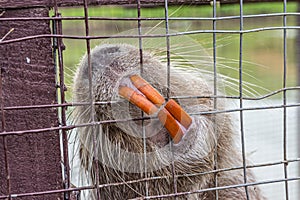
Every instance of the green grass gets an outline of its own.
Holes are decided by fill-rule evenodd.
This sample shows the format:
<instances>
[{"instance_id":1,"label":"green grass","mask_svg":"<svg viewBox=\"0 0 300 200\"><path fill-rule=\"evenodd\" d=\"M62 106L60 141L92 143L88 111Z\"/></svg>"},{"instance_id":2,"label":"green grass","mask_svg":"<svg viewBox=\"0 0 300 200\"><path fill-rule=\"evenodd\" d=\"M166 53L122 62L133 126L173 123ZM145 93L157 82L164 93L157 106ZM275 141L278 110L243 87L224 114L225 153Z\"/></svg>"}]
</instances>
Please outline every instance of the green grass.
<instances>
[{"instance_id":1,"label":"green grass","mask_svg":"<svg viewBox=\"0 0 300 200\"><path fill-rule=\"evenodd\" d=\"M246 82L249 82L265 88L270 91L282 88L283 42L281 35L283 31L264 31L262 32L244 34L243 46L244 76ZM225 34L217 34L218 39L217 44L217 56L223 58L236 61L229 63L231 69L219 68L221 73L236 79L238 78L239 40L239 35ZM85 40L63 39L67 49L64 53L64 62L67 74L66 78L67 84L72 82L72 74L80 60L86 51L86 45ZM90 35L116 34L136 27L136 21L129 22L119 21L90 21ZM135 8L131 8L118 6L98 6L89 8L89 16L116 17L137 17L137 12ZM169 15L173 17L212 17L212 8L209 4L204 6L169 6ZM283 11L283 3L254 3L244 5L244 15L256 14L275 13ZM180 22L170 22L171 28L177 31L207 29L212 29L212 21L187 21ZM293 38L288 38L288 85L293 86L296 80L295 70L296 64L294 53L295 49ZM244 20L245 29L269 26L282 26L282 16L277 18L249 19ZM69 21L63 21L63 33L69 35L85 35L83 21ZM218 6L217 15L220 16L239 15L239 4L230 4ZM141 12L142 17L164 17L164 7L153 7L151 8L143 8ZM223 20L217 22L217 29L239 30L239 20ZM190 36L208 49L212 47L212 34L199 34ZM60 10L63 16L84 16L83 7L75 8L64 8ZM287 12L296 12L297 8L297 3L288 3ZM143 26L154 26L160 22L158 20L153 22L144 22ZM288 16L288 25L295 25L295 18ZM103 41L101 40L91 40L93 46ZM255 88L262 94L266 92L264 89ZM164 27L163 21L160 27ZM71 92L67 95L71 96Z\"/></svg>"},{"instance_id":2,"label":"green grass","mask_svg":"<svg viewBox=\"0 0 300 200\"><path fill-rule=\"evenodd\" d=\"M137 17L137 13L136 8L132 7L112 6L92 6L88 8L89 16L93 17L97 16L110 17ZM200 17L198 16L207 17L212 17L212 6L208 5L194 6L190 6L170 6L168 11L170 16L177 17ZM244 4L243 11L245 15L254 14L270 13L274 13L283 12L283 3L274 2L276 3L256 3ZM217 6L217 15L239 15L239 11L240 7L239 4L223 4ZM160 6L161 7L142 8L141 13L142 17L164 17L164 8ZM83 7L69 7L67 8L63 8L59 11L65 16L84 16L84 12ZM287 12L297 12L297 2L289 2L287 5ZM50 13L53 14L53 12Z\"/></svg>"}]
</instances>

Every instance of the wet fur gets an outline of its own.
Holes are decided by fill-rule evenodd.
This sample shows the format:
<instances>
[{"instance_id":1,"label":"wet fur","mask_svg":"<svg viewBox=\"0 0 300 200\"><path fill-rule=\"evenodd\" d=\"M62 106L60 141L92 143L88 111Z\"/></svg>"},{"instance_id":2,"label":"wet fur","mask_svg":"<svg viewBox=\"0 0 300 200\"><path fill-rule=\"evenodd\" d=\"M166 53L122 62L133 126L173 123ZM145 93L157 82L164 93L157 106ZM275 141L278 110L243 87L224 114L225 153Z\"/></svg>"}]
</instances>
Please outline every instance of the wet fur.
<instances>
[{"instance_id":1,"label":"wet fur","mask_svg":"<svg viewBox=\"0 0 300 200\"><path fill-rule=\"evenodd\" d=\"M151 158L147 159L147 165L145 169L144 156L144 140L138 135L140 130L134 130L131 123L135 123L140 128L141 121L118 123L118 127L115 123L105 123L101 125L82 127L77 130L81 164L82 168L89 173L91 179L94 184L120 183L147 177L166 177L158 179L124 185L103 187L99 190L101 199L127 199L146 196L146 186L148 195L161 195L175 193L172 175L172 162L174 162L174 170L178 178L176 178L177 192L186 192L215 187L215 173L204 173L216 169L223 169L242 166L241 154L236 146L234 141L236 137L230 115L226 113L202 115L192 115L194 122L181 142L173 146L168 143L166 130L162 129L157 136L147 137L146 144L146 151L151 154ZM92 102L116 101L116 103L99 105L95 105L93 111L89 105L76 107L72 114L74 124L82 124L97 121L120 119L126 118L129 111L132 118L141 117L141 111L126 101L118 98L116 89L122 78L130 75L140 73L140 55L138 50L131 45L105 45L97 46L91 53L92 75ZM211 85L197 74L180 68L171 68L170 96L212 96L213 92ZM166 97L167 93L166 67L162 64L149 53L143 52L143 72L142 76L162 94ZM74 102L90 102L89 93L89 71L86 55L81 62L74 79ZM210 98L181 99L177 101L188 113L195 113L203 111L210 111L214 109L214 100ZM244 184L242 169L217 173L217 180L218 186ZM218 191L219 199L246 199L244 186ZM215 199L215 191L209 191L179 196L176 199ZM248 186L250 199L264 199L259 188L255 186ZM140 156L133 157L128 160L122 150L139 153ZM251 170L247 170L247 182L256 182ZM224 99L217 100L218 110L225 109ZM185 175L199 173L198 175L188 177ZM94 191L91 196L95 197L97 191ZM95 175L96 167L100 173ZM129 110L122 109L129 106ZM173 153L168 149L173 148ZM164 147L166 151L161 151ZM146 131L146 135L150 133Z\"/></svg>"}]
</instances>

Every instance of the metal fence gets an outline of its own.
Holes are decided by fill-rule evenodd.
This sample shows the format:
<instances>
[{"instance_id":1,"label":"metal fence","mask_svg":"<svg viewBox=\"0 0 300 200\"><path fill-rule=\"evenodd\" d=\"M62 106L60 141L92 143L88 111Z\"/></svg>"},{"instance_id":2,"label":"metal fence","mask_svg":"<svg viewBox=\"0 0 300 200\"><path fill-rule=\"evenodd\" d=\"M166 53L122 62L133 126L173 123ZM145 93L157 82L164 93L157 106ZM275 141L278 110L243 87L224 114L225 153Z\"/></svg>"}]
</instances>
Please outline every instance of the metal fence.
<instances>
[{"instance_id":1,"label":"metal fence","mask_svg":"<svg viewBox=\"0 0 300 200\"><path fill-rule=\"evenodd\" d=\"M86 0L82 2L77 1L51 1L48 6L53 7L53 16L47 16L49 11L37 2L27 3L4 3L0 7L0 26L6 27L0 32L1 63L1 119L2 123L0 136L1 146L1 172L0 199L76 199L76 192L80 192L114 186L123 186L128 184L141 183L166 178L147 176L126 182L99 184L99 180L95 181L96 185L90 184L72 186L71 179L72 166L69 136L75 134L72 130L91 126L95 127L118 122L123 120L96 120L83 124L68 124L68 111L77 106L90 105L92 109L97 105L105 105L113 102L67 102L66 91L71 89L66 86L66 77L69 73L65 63L64 50L71 52L65 40L84 41L87 54L89 69L91 68L91 49L95 41L106 39L112 39L118 41L136 38L141 55L143 54L143 40L150 38L163 38L165 42L165 58L167 67L172 65L172 59L170 53L173 47L170 43L170 39L182 36L195 36L210 35L211 63L211 69L213 80L214 95L210 98L234 100L238 106L219 111L216 105L214 110L193 114L202 115L224 113L237 114L243 165L224 169L216 169L198 174L186 174L186 176L199 176L210 173L217 174L223 172L238 170L243 170L244 182L239 184L223 186L218 186L217 181L213 187L189 191L177 192L176 180L178 176L173 169L172 177L174 193L160 195L136 196L137 199L187 198L192 194L199 194L210 191L218 191L234 188L245 188L246 199L251 199L247 193L247 188L255 185L266 186L267 197L273 198L270 192L275 184L279 187L279 199L299 199L299 131L297 125L299 121L299 98L299 81L293 85L289 84L288 44L288 33L291 29L297 33L298 43L295 47L295 58L299 60L299 23L300 19L299 4L297 13L287 11L288 1L282 1L282 12L278 13L258 14L244 14L244 1L239 1L239 15L229 16L218 16L218 7L219 3L215 0L211 2L211 17L171 17L169 4L177 4L173 1L163 1L143 2L112 1L112 4L120 4L134 6L138 17L90 16L89 4L102 4L97 1L90 2ZM245 37L252 33L273 31L278 30L282 34L280 38L282 45L281 53L282 59L281 87L260 96L256 95L250 96L244 93L244 72ZM271 147L271 153L281 155L275 160L265 158L253 164L247 164L246 140L255 139L256 135L247 136L249 126L244 124L258 115L251 117L246 113L261 112L268 112L272 110L280 111L275 114L280 115L277 122L273 122L282 124L276 133L281 139ZM232 95L219 95L217 89L219 73L218 47L219 43L218 34L235 35L238 39L238 58L236 62L238 75L236 81L237 92ZM115 22L127 22L136 23L137 34L130 34L126 31L115 35L95 33L91 30L91 22L109 22L113 28ZM211 28L198 28L191 30L173 32L170 28L170 23L176 21L201 22L211 24ZM266 26L251 28L245 28L245 19L263 19L276 17L282 21L280 26ZM259 179L253 183L247 180L247 169L257 169L257 176L261 175L270 169L274 171L282 170L280 175L266 179ZM148 6L164 5L164 17L143 17L140 12L144 4ZM164 33L142 36L142 31L146 22L163 23ZM79 5L83 10L83 16L64 16L60 13L61 5ZM12 69L20 59L22 64L21 71L30 65L30 70L48 65L48 70L42 70L38 73L19 74ZM77 22L84 26L84 33L66 34L65 22ZM41 30L37 32L26 32L22 35L13 33L25 29L29 23L29 27L46 25L45 29L52 24L50 32ZM218 22L236 20L239 24L238 29L230 28L219 28ZM256 103L277 95L281 96L273 105L262 105ZM257 125L256 120L250 131L274 126L265 124ZM182 2L192 7L196 4L208 3L204 1L194 1L190 3ZM21 151L35 152L31 155L21 155ZM293 18L297 24L288 24L288 18ZM92 84L92 74L90 70L88 83ZM43 64L36 55L48 61ZM14 86L22 90L16 90L20 95L13 91ZM11 64L11 57L16 58L16 62ZM97 168L95 174L99 174L101 169ZM10 48L19 48L15 53ZM197 96L190 96L187 98L202 98ZM27 88L33 80L32 88ZM27 77L37 76L36 80ZM290 93L298 96L291 98ZM100 193L95 196L100 200ZM216 199L223 199L216 194ZM266 140L273 138L271 134ZM256 146L255 142L248 146ZM22 120L28 116L29 120ZM26 55L25 51L32 52ZM42 46L48 49L43 50ZM299 74L295 76L299 79ZM40 56L39 51L43 52ZM50 38L52 43L50 47ZM298 153L289 153L294 151Z\"/></svg>"}]
</instances>

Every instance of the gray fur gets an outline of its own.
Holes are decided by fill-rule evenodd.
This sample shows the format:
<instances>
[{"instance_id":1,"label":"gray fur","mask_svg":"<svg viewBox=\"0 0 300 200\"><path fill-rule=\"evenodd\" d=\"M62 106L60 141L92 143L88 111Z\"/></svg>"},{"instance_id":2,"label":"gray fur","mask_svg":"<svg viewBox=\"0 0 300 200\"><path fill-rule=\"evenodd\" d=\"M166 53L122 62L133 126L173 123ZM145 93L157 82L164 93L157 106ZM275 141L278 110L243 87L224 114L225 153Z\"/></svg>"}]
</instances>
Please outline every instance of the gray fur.
<instances>
[{"instance_id":1,"label":"gray fur","mask_svg":"<svg viewBox=\"0 0 300 200\"><path fill-rule=\"evenodd\" d=\"M146 196L146 184L148 189L148 195L160 195L174 193L171 162L174 162L175 174L179 176L177 180L177 192L183 192L199 190L214 187L215 183L215 177L213 173L203 173L214 169L215 146L217 149L217 169L229 168L242 166L241 155L234 143L235 135L230 116L225 113L213 115L194 115L192 125L188 130L183 139L179 144L173 146L173 154L166 140L168 132L161 126L158 135L165 136L157 139L157 135L151 136L155 124L159 126L155 119L147 126L146 133L148 137L146 141L147 159L147 166L144 162L144 150L141 125L141 121L128 122L115 124L103 124L99 126L89 126L78 129L78 138L80 145L80 156L82 168L90 173L92 182L96 183L95 169L98 164L100 184L123 182L148 177L166 176L166 178L117 186L101 187L100 192L101 199L128 199L137 197ZM118 45L105 45L97 46L91 53L92 73L92 100L95 102L114 101L118 102L106 105L96 105L92 111L90 106L77 106L73 113L74 124L82 124L92 122L92 113L96 121L141 117L141 111L126 101L118 97L118 86L123 77L133 74L139 74L140 63L139 52L134 46L120 44ZM187 96L191 95L206 96L212 95L212 89L207 82L195 73L191 73L187 70L172 68L171 73L170 94L178 96L182 95ZM166 67L148 53L144 52L143 61L143 77L163 95L167 96L167 72ZM74 102L90 102L89 95L89 89L87 56L85 56L79 66L74 81ZM181 106L190 113L213 110L214 103L212 98L178 99ZM238 170L217 173L218 186L234 185L243 183L243 170ZM219 199L246 199L244 186L218 191ZM215 199L215 191L211 191L182 196L178 196L177 199ZM248 187L250 199L264 199L259 188L255 186ZM247 182L256 182L251 170L247 170ZM218 109L222 110L225 106L222 99L217 101ZM185 174L202 173L201 175L187 177ZM94 151L94 143L96 147L97 152ZM128 155L128 151L133 153Z\"/></svg>"}]
</instances>

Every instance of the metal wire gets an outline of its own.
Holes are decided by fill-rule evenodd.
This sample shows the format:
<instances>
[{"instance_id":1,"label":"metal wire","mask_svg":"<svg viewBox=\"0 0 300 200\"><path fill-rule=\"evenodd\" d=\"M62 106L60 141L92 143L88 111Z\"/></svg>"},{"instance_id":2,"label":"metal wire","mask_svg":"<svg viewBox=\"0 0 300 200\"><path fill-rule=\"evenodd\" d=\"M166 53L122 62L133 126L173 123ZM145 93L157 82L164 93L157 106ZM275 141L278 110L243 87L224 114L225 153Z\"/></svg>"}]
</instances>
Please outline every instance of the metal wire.
<instances>
[{"instance_id":1,"label":"metal wire","mask_svg":"<svg viewBox=\"0 0 300 200\"><path fill-rule=\"evenodd\" d=\"M249 33L265 31L278 30L282 30L282 27L262 27L264 28L259 28L244 30L243 31L237 30L205 30L189 31L174 33L165 34L145 35L141 36L137 35L114 35L110 36L106 35L88 36L81 36L65 35L47 34L30 36L7 40L0 42L0 45L3 45L18 42L35 39L42 38L55 38L76 39L80 39L85 40L90 39L90 40L94 39L98 39L119 38L141 38L139 37L146 38L159 38L168 36L170 37L174 36L191 35L205 33L223 33L234 34ZM295 30L300 29L300 26L286 26L285 29L287 30L292 29L290 30Z\"/></svg>"},{"instance_id":2,"label":"metal wire","mask_svg":"<svg viewBox=\"0 0 300 200\"><path fill-rule=\"evenodd\" d=\"M147 163L147 152L146 137L145 122L146 121L142 120L142 125L143 143L144 163L144 167L145 169L144 174L144 178L148 178ZM143 41L141 37L139 37L139 43L140 69L141 76L144 77L143 57ZM142 36L142 29L141 10L141 4L140 0L137 0L137 6L138 24L138 35L141 36ZM148 186L148 181L145 181L145 195L146 197L149 195ZM142 111L141 114L142 118L144 117L144 113Z\"/></svg>"},{"instance_id":3,"label":"metal wire","mask_svg":"<svg viewBox=\"0 0 300 200\"><path fill-rule=\"evenodd\" d=\"M64 104L66 102L65 99L65 93L66 87L65 89L64 70L63 51L65 48L61 38L59 39L54 39L53 42L53 50L55 54L54 60L55 66L58 66L59 76L59 84L58 82L59 93L60 99L59 97L60 104ZM67 132L65 129L61 129L60 132L62 139L62 146L63 152L62 150L63 164L63 170L64 188L67 189L70 187L70 167L69 163L68 144L68 139ZM61 106L59 110L60 114L60 125L62 126L66 126L67 124L66 115L66 111L67 107L65 106ZM62 31L62 24L61 20L54 20L53 23L53 28L54 34L63 34ZM55 6L54 8L55 14L58 17L62 15L58 12L58 8L56 0L55 1ZM65 199L69 199L69 194L65 192ZM57 64L56 57L56 51L58 55L58 62Z\"/></svg>"},{"instance_id":4,"label":"metal wire","mask_svg":"<svg viewBox=\"0 0 300 200\"><path fill-rule=\"evenodd\" d=\"M217 96L218 90L218 82L217 63L217 40L216 33L213 33L213 64L214 82L214 90L213 92L214 96ZM218 159L217 144L215 144L214 151L214 170L217 170L218 166ZM214 0L213 3L213 18L216 18L217 16L217 4L216 0ZM215 183L215 187L218 187L218 177L216 172L214 175ZM213 24L213 30L217 30L217 20L213 19L215 20L212 20ZM214 98L214 108L216 111L218 106L217 103L217 98ZM219 195L218 190L215 190L215 199L217 200L219 199ZM214 127L214 133L217 133L216 127ZM215 116L213 120L215 124L216 122Z\"/></svg>"},{"instance_id":5,"label":"metal wire","mask_svg":"<svg viewBox=\"0 0 300 200\"><path fill-rule=\"evenodd\" d=\"M287 85L287 30L285 29L283 29L283 84L282 84L284 89ZM283 159L284 161L287 160L287 109L285 106L283 109ZM290 199L289 198L288 191L288 181L285 181L285 196L286 200ZM284 168L284 176L286 180L288 176L287 164L285 163L283 164ZM283 105L286 105L287 103L287 95L285 90L283 93ZM287 2L288 1L284 0L283 4L283 12L286 13L287 11ZM285 15L283 17L283 26L284 28L287 24L287 19Z\"/></svg>"},{"instance_id":6,"label":"metal wire","mask_svg":"<svg viewBox=\"0 0 300 200\"><path fill-rule=\"evenodd\" d=\"M0 21L27 21L34 20L32 21L43 20L58 20L69 21L67 20L76 21L85 20L85 17L78 17L74 16L72 17L57 16L53 17L36 17L8 18L0 18ZM88 17L88 20L91 21L107 20L108 21L135 21L139 20L144 21L161 21L165 19L166 18L158 17L143 17L139 18L133 17ZM216 17L218 16L214 17L168 17L169 22L170 21L184 21L203 20L210 21L217 20L215 21L227 20L238 19L241 17L239 16L224 16ZM300 14L300 13L289 12L287 13L275 13L261 14L247 15L243 15L244 19L253 18L272 17L295 16L299 16Z\"/></svg>"},{"instance_id":7,"label":"metal wire","mask_svg":"<svg viewBox=\"0 0 300 200\"><path fill-rule=\"evenodd\" d=\"M300 91L300 87L287 87L287 30L296 30L300 31L300 26L288 26L287 21L287 17L292 16L300 16L300 13L291 13L287 12L287 1L283 0L283 13L260 14L254 15L244 15L243 10L243 0L240 0L240 16L235 16L217 17L217 4L216 0L213 1L213 17L170 17L168 13L169 9L167 0L164 2L165 13L164 17L153 17L145 18L141 16L141 4L139 0L137 2L138 17L90 17L88 10L88 1L84 0L84 17L62 17L58 11L58 7L55 5L55 16L51 17L0 18L0 21L16 21L49 20L53 21L53 34L35 35L19 38L0 41L0 45L4 45L29 40L40 38L52 38L54 43L54 53L58 56L57 64L59 73L60 103L48 105L18 106L4 106L2 99L2 82L0 82L1 113L2 115L2 128L0 135L3 139L7 179L8 195L0 195L0 199L34 196L57 193L65 193L65 199L69 199L69 192L97 189L97 199L100 199L100 189L105 187L118 186L136 183L145 183L145 196L136 199L151 199L176 197L209 191L215 191L216 200L219 198L218 191L231 188L244 187L245 189L246 198L250 199L248 192L248 186L271 184L280 182L284 183L285 191L285 199L289 200L289 183L292 181L299 181L300 177L288 177L288 164L300 162L299 158L295 159L288 159L287 143L287 108L294 107L300 107L300 103L288 104L287 97L287 91ZM141 74L143 74L143 38L156 38L161 37L166 38L167 78L167 99L171 98L178 99L205 98L214 98L214 110L202 112L189 113L192 115L207 115L223 113L239 113L240 130L241 138L243 165L225 169L217 169L218 158L215 151L215 165L214 170L196 174L185 174L186 177L213 173L215 177L215 182L214 187L192 191L178 192L177 185L177 178L183 175L177 175L175 171L174 162L172 162L172 176L174 193L154 196L149 196L148 186L147 182L153 180L165 179L167 177L150 177L146 170L144 178L125 182L101 184L99 182L99 177L100 169L96 164L96 186L70 188L70 171L68 150L67 131L77 128L91 126L95 127L110 123L119 123L131 121L146 120L153 118L144 116L137 118L112 120L96 121L94 116L94 109L95 105L101 105L112 104L116 102L93 102L91 52L91 40L110 38L139 38L139 43ZM62 134L64 174L64 181L65 185L64 189L52 190L39 192L11 194L10 187L10 175L7 157L8 148L6 142L6 136L11 135L20 135L33 133L40 134L58 129ZM204 34L202 33L211 33L213 37L213 57L214 79L214 96L171 96L170 91L170 73L171 57L170 52L172 48L170 41L170 37L175 37L183 35ZM262 96L248 97L243 93L243 69L243 50L244 34L264 31L268 30L279 30L283 31L283 74L282 89L276 90ZM279 161L269 162L253 165L246 164L244 116L244 113L248 111L267 110L269 109L279 109L283 110L283 141L282 145L283 151L283 159ZM88 60L90 102L68 103L65 100L65 89L63 52L64 46L61 39L85 40ZM239 96L223 96L218 94L217 89L217 33L238 34L240 39L239 52ZM5 131L5 120L4 111L12 110L33 109L56 108L60 108L60 126L18 131ZM134 21L138 22L138 33L135 35L123 35L111 36L99 34L95 36L90 35L89 21L101 21L99 20L118 21ZM247 181L247 169L252 168L258 168L268 166L276 166L281 164L283 167L284 178L253 182ZM212 22L212 30L183 31L176 33L170 33L168 24L172 21L186 21L203 20ZM91 121L85 124L67 125L66 112L67 107L82 106L88 104L91 108ZM249 29L245 29L243 19L269 17L275 16L283 18L283 26L278 26L264 27ZM240 184L225 186L218 186L218 181L217 174L221 172L236 170L243 170L244 183ZM85 27L85 35L66 35L62 33L62 26L61 22L65 20L80 21L84 21ZM165 21L165 34L146 35L142 35L142 21ZM246 107L244 104L245 100L256 101L271 97L279 93L283 93L282 104L277 106L268 106ZM239 99L239 108L218 111L217 99ZM217 29L217 21L239 19L240 21L240 26L239 30L227 30ZM97 158L96 137L94 134L94 154ZM144 153L146 156L146 141L144 138ZM147 165L147 157L144 156L145 165ZM145 129L143 129L143 134L145 137Z\"/></svg>"},{"instance_id":8,"label":"metal wire","mask_svg":"<svg viewBox=\"0 0 300 200\"><path fill-rule=\"evenodd\" d=\"M93 70L91 56L91 50L90 39L87 38L86 41L87 56L88 62L88 83L89 87L90 112L90 116L91 124L95 124L95 107L93 99L94 94L93 93L93 81L92 83L93 75ZM91 161L97 163L98 161L99 160L93 161L98 158L97 139L96 133L97 134L98 134L96 130L97 130L96 126L94 125L92 130L93 138L93 146L94 156ZM84 7L85 27L85 33L87 37L88 37L90 33L89 26L89 22L88 15L89 17L88 8L88 1L84 0ZM99 177L100 172L98 164L97 165L96 163L95 168L96 185L99 185L100 178ZM96 187L96 196L97 200L100 200L100 188ZM100 128L102 128L101 126L100 124Z\"/></svg>"},{"instance_id":9,"label":"metal wire","mask_svg":"<svg viewBox=\"0 0 300 200\"><path fill-rule=\"evenodd\" d=\"M240 37L239 44L239 95L240 99L239 104L241 110L240 111L239 119L240 121L240 131L241 137L242 151L243 171L244 184L246 185L247 183L246 159L245 146L245 138L244 127L244 123L243 106L243 81L243 36L244 22L243 15L244 17L243 10L243 0L240 0L240 30L241 32L239 36ZM245 186L245 191L247 200L249 200L249 195L247 186Z\"/></svg>"},{"instance_id":10,"label":"metal wire","mask_svg":"<svg viewBox=\"0 0 300 200\"><path fill-rule=\"evenodd\" d=\"M24 193L12 196L17 197L31 196L47 194L56 193L86 190L94 189L96 187L94 186L86 186L84 187L80 187L67 189L59 190L51 190L43 192L35 193L36 192L30 193ZM102 188L106 187L123 185L142 182L153 180L158 180L168 178L170 177L165 176L161 176L155 177L151 176L153 177L144 178L125 182L113 183L102 184L97 186L97 187ZM201 173L193 174L189 174L183 175L188 177L191 176L197 176L212 173L230 171L236 170L243 169L243 167L234 167L232 168L215 170ZM261 164L253 165L248 165L247 168L252 168L270 166L282 165L285 162L279 161L277 162L273 162ZM300 177L296 178L284 179L279 179L274 182L274 183L278 182L282 182L294 180L299 180L300 178ZM284 161L288 163L298 162L300 161L300 157L299 159L290 160ZM1 197L0 195L0 199L4 199L8 197L9 196L2 195ZM265 182L257 182L253 184L265 184ZM272 180L267 182L268 183L273 183ZM180 177L182 176L177 176ZM244 186L239 186L242 187Z\"/></svg>"},{"instance_id":11,"label":"metal wire","mask_svg":"<svg viewBox=\"0 0 300 200\"><path fill-rule=\"evenodd\" d=\"M169 16L168 9L169 11L168 5L168 1L166 0L164 2L164 11L165 20L164 18L165 24L165 28L166 32L165 36L166 42L166 47L167 65L167 72L166 76L167 84L167 100L169 99L170 95L170 87L171 85L170 78L171 68L170 70L171 62L171 58L170 49L171 47L169 33ZM178 193L177 192L177 176L175 172L174 153L173 148L174 150L173 144L174 143L170 142L170 150L172 153L172 159L171 166L172 172L173 188L174 194ZM175 200L177 199L175 195L175 197ZM170 140L171 140L170 136L169 139Z\"/></svg>"}]
</instances>

